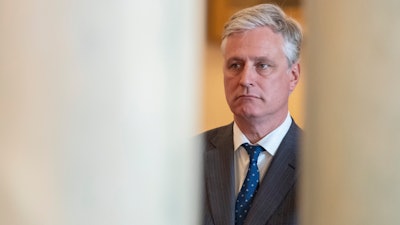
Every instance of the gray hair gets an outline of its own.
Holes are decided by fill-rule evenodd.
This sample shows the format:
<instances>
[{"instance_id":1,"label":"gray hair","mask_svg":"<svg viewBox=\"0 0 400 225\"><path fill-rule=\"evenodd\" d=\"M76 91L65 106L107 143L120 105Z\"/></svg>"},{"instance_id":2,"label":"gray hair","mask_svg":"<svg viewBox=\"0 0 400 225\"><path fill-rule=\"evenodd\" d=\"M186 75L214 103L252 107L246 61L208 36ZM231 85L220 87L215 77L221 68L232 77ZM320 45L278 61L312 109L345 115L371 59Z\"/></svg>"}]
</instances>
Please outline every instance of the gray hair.
<instances>
[{"instance_id":1,"label":"gray hair","mask_svg":"<svg viewBox=\"0 0 400 225\"><path fill-rule=\"evenodd\" d=\"M272 29L275 33L279 33L282 35L284 42L283 47L283 51L288 61L289 67L298 61L300 53L302 38L302 32L299 24L293 19L287 16L280 7L273 4L261 4L252 7L246 8L237 12L233 15L231 17L225 25L222 37L222 42L221 47L224 48L227 37L234 33L242 32L260 27L266 26Z\"/></svg>"}]
</instances>

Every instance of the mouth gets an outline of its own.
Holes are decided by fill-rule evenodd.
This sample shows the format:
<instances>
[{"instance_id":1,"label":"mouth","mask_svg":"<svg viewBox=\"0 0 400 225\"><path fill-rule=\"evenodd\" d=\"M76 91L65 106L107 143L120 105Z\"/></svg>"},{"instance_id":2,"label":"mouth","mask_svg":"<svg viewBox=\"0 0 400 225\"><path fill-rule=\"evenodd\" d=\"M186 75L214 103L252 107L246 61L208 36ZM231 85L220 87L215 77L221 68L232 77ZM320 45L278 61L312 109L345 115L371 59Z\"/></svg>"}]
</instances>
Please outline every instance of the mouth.
<instances>
[{"instance_id":1,"label":"mouth","mask_svg":"<svg viewBox=\"0 0 400 225\"><path fill-rule=\"evenodd\" d=\"M237 98L237 100L241 99L245 100L258 99L262 99L258 96L249 94L246 94L242 95L237 96L236 100Z\"/></svg>"}]
</instances>

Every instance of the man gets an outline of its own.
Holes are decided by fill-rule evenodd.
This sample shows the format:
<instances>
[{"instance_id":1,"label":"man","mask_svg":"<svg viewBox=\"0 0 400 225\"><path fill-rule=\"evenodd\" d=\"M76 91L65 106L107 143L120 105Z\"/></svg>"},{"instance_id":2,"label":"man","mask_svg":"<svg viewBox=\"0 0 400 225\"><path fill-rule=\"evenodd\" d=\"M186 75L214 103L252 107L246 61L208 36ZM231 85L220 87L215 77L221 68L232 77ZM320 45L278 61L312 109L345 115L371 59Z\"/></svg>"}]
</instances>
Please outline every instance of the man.
<instances>
[{"instance_id":1,"label":"man","mask_svg":"<svg viewBox=\"0 0 400 225\"><path fill-rule=\"evenodd\" d=\"M287 17L279 7L269 4L262 4L239 11L233 15L224 27L221 47L224 60L223 68L225 93L227 102L234 116L234 123L208 131L203 134L205 147L204 158L204 209L203 224L210 225L243 225L264 225L297 224L296 191L298 170L296 160L299 138L301 130L292 119L288 110L288 98L298 83L300 72L299 58L302 36L300 28L295 21Z\"/></svg>"}]
</instances>

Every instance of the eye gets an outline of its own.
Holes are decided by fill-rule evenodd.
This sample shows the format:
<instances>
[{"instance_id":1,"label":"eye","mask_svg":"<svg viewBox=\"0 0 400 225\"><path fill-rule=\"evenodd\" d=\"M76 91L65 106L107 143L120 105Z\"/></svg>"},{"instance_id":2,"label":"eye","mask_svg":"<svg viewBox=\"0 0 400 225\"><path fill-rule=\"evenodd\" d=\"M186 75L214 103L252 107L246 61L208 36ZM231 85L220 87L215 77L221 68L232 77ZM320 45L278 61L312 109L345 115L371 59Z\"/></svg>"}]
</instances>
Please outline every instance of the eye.
<instances>
[{"instance_id":1,"label":"eye","mask_svg":"<svg viewBox=\"0 0 400 225\"><path fill-rule=\"evenodd\" d=\"M256 65L257 69L264 70L266 70L270 68L271 66L269 64L265 63L259 63Z\"/></svg>"},{"instance_id":2,"label":"eye","mask_svg":"<svg viewBox=\"0 0 400 225\"><path fill-rule=\"evenodd\" d=\"M232 63L228 65L228 68L232 70L240 70L242 67L243 66L239 63Z\"/></svg>"}]
</instances>

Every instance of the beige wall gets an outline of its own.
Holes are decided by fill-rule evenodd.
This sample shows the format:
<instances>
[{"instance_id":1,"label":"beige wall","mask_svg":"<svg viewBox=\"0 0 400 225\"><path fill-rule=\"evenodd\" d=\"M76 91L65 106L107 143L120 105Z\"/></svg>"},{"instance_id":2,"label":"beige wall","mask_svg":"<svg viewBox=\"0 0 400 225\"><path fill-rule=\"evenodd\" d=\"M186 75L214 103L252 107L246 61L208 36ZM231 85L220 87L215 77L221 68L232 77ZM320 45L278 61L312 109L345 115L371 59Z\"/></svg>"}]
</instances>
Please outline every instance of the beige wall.
<instances>
[{"instance_id":1,"label":"beige wall","mask_svg":"<svg viewBox=\"0 0 400 225\"><path fill-rule=\"evenodd\" d=\"M194 225L199 223L201 153L198 144L189 142L197 127L199 107L197 91L202 63L204 10L203 1L173 0L132 1L52 0L0 0L0 225Z\"/></svg>"},{"instance_id":2,"label":"beige wall","mask_svg":"<svg viewBox=\"0 0 400 225\"><path fill-rule=\"evenodd\" d=\"M307 23L309 27L309 41L307 47L307 64L309 75L307 93L307 108L306 137L302 160L302 186L300 206L303 225L395 225L400 224L400 109L399 72L400 46L400 1L396 0L367 1L329 0L308 0L306 7Z\"/></svg>"}]
</instances>

